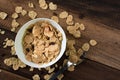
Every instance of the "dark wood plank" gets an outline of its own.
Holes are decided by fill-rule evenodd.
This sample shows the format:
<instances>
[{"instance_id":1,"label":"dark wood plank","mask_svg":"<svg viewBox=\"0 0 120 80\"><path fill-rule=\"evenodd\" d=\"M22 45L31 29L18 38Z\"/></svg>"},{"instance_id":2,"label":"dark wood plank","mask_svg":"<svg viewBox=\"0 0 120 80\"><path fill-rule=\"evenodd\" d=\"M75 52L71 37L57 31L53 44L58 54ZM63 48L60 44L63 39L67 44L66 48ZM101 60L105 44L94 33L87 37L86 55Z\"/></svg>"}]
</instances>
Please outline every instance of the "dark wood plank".
<instances>
[{"instance_id":1,"label":"dark wood plank","mask_svg":"<svg viewBox=\"0 0 120 80\"><path fill-rule=\"evenodd\" d=\"M86 16L92 19L93 20L97 21L109 26L109 27L113 27L119 29L120 29L120 23L119 25L120 19L120 0L113 0L115 1L111 0L74 0L76 1L72 0L50 0L48 1L52 1L58 4L64 8L67 8L67 10L69 9L70 11L78 13L80 16L80 18L86 17Z\"/></svg>"},{"instance_id":2,"label":"dark wood plank","mask_svg":"<svg viewBox=\"0 0 120 80\"><path fill-rule=\"evenodd\" d=\"M31 80L26 78L25 78L19 75L17 75L13 73L6 71L2 69L1 70L0 75L0 79L5 80L9 80L7 79L12 80Z\"/></svg>"}]
</instances>

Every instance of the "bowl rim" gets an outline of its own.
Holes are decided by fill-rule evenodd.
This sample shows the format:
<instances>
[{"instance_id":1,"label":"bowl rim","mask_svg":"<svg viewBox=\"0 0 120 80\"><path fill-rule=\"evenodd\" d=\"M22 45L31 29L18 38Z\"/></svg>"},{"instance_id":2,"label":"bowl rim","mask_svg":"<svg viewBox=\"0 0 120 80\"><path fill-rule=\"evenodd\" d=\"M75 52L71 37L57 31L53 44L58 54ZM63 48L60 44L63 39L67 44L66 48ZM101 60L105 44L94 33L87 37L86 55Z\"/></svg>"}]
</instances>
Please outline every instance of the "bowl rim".
<instances>
[{"instance_id":1,"label":"bowl rim","mask_svg":"<svg viewBox=\"0 0 120 80\"><path fill-rule=\"evenodd\" d=\"M50 19L46 18L38 18L31 20L25 23L19 30L15 38L15 47L16 53L19 59L24 63L29 66L36 68L44 68L52 65L56 63L63 55L66 48L66 36L64 31L60 25L54 21ZM27 30L30 25L35 23L39 21L48 21L52 26L53 24L53 28L54 27L62 33L63 40L62 40L60 53L59 54L56 58L57 59L53 60L50 62L42 64L38 64L31 62L27 60L26 61L25 55L23 51L23 46L22 42L24 35L24 34L26 30L26 28Z\"/></svg>"}]
</instances>

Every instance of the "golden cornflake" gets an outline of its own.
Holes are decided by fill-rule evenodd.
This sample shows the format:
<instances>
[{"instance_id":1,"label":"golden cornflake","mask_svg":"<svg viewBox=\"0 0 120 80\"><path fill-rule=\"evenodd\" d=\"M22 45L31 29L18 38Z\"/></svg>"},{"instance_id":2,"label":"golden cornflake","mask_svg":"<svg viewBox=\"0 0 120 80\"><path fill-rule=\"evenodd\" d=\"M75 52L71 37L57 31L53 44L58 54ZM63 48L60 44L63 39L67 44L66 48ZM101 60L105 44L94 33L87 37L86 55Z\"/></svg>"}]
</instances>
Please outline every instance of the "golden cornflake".
<instances>
[{"instance_id":1,"label":"golden cornflake","mask_svg":"<svg viewBox=\"0 0 120 80\"><path fill-rule=\"evenodd\" d=\"M14 19L18 18L18 14L17 13L13 13L12 15L12 19L13 17Z\"/></svg>"},{"instance_id":2,"label":"golden cornflake","mask_svg":"<svg viewBox=\"0 0 120 80\"><path fill-rule=\"evenodd\" d=\"M59 17L63 19L66 18L67 18L68 14L68 12L66 11L64 11L60 13L59 16Z\"/></svg>"},{"instance_id":3,"label":"golden cornflake","mask_svg":"<svg viewBox=\"0 0 120 80\"><path fill-rule=\"evenodd\" d=\"M66 21L67 24L69 25L73 25L74 24L73 17L72 15L68 15Z\"/></svg>"},{"instance_id":4,"label":"golden cornflake","mask_svg":"<svg viewBox=\"0 0 120 80\"><path fill-rule=\"evenodd\" d=\"M58 75L57 79L59 80L63 80L61 79L65 76L63 74L59 74L61 75Z\"/></svg>"},{"instance_id":5,"label":"golden cornflake","mask_svg":"<svg viewBox=\"0 0 120 80\"><path fill-rule=\"evenodd\" d=\"M80 24L80 28L81 30L85 30L85 28L84 24Z\"/></svg>"},{"instance_id":6,"label":"golden cornflake","mask_svg":"<svg viewBox=\"0 0 120 80\"><path fill-rule=\"evenodd\" d=\"M12 33L13 31L14 33L16 28L12 27L11 29Z\"/></svg>"},{"instance_id":7,"label":"golden cornflake","mask_svg":"<svg viewBox=\"0 0 120 80\"><path fill-rule=\"evenodd\" d=\"M68 67L68 71L74 71L75 70L75 66L71 65L73 66Z\"/></svg>"},{"instance_id":8,"label":"golden cornflake","mask_svg":"<svg viewBox=\"0 0 120 80\"><path fill-rule=\"evenodd\" d=\"M47 80L49 80L51 77L51 75L47 74L45 76L44 74L44 79Z\"/></svg>"},{"instance_id":9,"label":"golden cornflake","mask_svg":"<svg viewBox=\"0 0 120 80\"><path fill-rule=\"evenodd\" d=\"M4 41L5 45L2 47L6 48L8 46L13 46L14 45L14 41L11 39L6 38Z\"/></svg>"},{"instance_id":10,"label":"golden cornflake","mask_svg":"<svg viewBox=\"0 0 120 80\"><path fill-rule=\"evenodd\" d=\"M83 55L83 51L80 47L77 52L77 54L79 57Z\"/></svg>"},{"instance_id":11,"label":"golden cornflake","mask_svg":"<svg viewBox=\"0 0 120 80\"><path fill-rule=\"evenodd\" d=\"M11 49L11 54L14 55L15 55L16 51L15 50L15 46L12 46Z\"/></svg>"},{"instance_id":12,"label":"golden cornflake","mask_svg":"<svg viewBox=\"0 0 120 80\"><path fill-rule=\"evenodd\" d=\"M97 45L97 44L96 40L93 40L93 39L89 41L90 45L93 46Z\"/></svg>"},{"instance_id":13,"label":"golden cornflake","mask_svg":"<svg viewBox=\"0 0 120 80\"><path fill-rule=\"evenodd\" d=\"M34 4L31 2L29 2L28 5L30 8L34 8Z\"/></svg>"},{"instance_id":14,"label":"golden cornflake","mask_svg":"<svg viewBox=\"0 0 120 80\"><path fill-rule=\"evenodd\" d=\"M35 19L37 15L38 14L34 11L30 11L29 10L28 15L31 19Z\"/></svg>"},{"instance_id":15,"label":"golden cornflake","mask_svg":"<svg viewBox=\"0 0 120 80\"><path fill-rule=\"evenodd\" d=\"M57 10L57 5L52 2L50 2L49 5L49 9L52 10Z\"/></svg>"},{"instance_id":16,"label":"golden cornflake","mask_svg":"<svg viewBox=\"0 0 120 80\"><path fill-rule=\"evenodd\" d=\"M79 61L79 57L74 53L74 54L69 55L69 60L74 63L77 63Z\"/></svg>"},{"instance_id":17,"label":"golden cornflake","mask_svg":"<svg viewBox=\"0 0 120 80\"><path fill-rule=\"evenodd\" d=\"M37 74L36 74L31 78L34 80L40 80L40 76Z\"/></svg>"},{"instance_id":18,"label":"golden cornflake","mask_svg":"<svg viewBox=\"0 0 120 80\"><path fill-rule=\"evenodd\" d=\"M89 43L85 43L82 45L82 49L85 51L87 51L91 48L90 47Z\"/></svg>"},{"instance_id":19,"label":"golden cornflake","mask_svg":"<svg viewBox=\"0 0 120 80\"><path fill-rule=\"evenodd\" d=\"M5 34L5 31L2 31L0 28L0 34Z\"/></svg>"},{"instance_id":20,"label":"golden cornflake","mask_svg":"<svg viewBox=\"0 0 120 80\"><path fill-rule=\"evenodd\" d=\"M49 8L48 7L48 6L45 0L39 0L39 4L40 8L45 9Z\"/></svg>"},{"instance_id":21,"label":"golden cornflake","mask_svg":"<svg viewBox=\"0 0 120 80\"><path fill-rule=\"evenodd\" d=\"M17 28L19 25L19 23L14 19L13 18L11 26L14 28Z\"/></svg>"},{"instance_id":22,"label":"golden cornflake","mask_svg":"<svg viewBox=\"0 0 120 80\"><path fill-rule=\"evenodd\" d=\"M29 71L33 71L35 69L32 67L30 67Z\"/></svg>"},{"instance_id":23,"label":"golden cornflake","mask_svg":"<svg viewBox=\"0 0 120 80\"><path fill-rule=\"evenodd\" d=\"M54 66L52 69L51 67L48 71L48 73L51 73L55 70Z\"/></svg>"},{"instance_id":24,"label":"golden cornflake","mask_svg":"<svg viewBox=\"0 0 120 80\"><path fill-rule=\"evenodd\" d=\"M25 16L27 13L27 11L26 10L22 10L21 14L23 15L21 16Z\"/></svg>"},{"instance_id":25,"label":"golden cornflake","mask_svg":"<svg viewBox=\"0 0 120 80\"><path fill-rule=\"evenodd\" d=\"M59 21L58 17L57 16L53 16L50 18L58 23Z\"/></svg>"},{"instance_id":26,"label":"golden cornflake","mask_svg":"<svg viewBox=\"0 0 120 80\"><path fill-rule=\"evenodd\" d=\"M22 7L21 6L17 6L15 9L16 14L17 13L21 13L22 11Z\"/></svg>"},{"instance_id":27,"label":"golden cornflake","mask_svg":"<svg viewBox=\"0 0 120 80\"><path fill-rule=\"evenodd\" d=\"M0 12L0 18L4 20L7 16L7 13L3 12Z\"/></svg>"}]
</instances>

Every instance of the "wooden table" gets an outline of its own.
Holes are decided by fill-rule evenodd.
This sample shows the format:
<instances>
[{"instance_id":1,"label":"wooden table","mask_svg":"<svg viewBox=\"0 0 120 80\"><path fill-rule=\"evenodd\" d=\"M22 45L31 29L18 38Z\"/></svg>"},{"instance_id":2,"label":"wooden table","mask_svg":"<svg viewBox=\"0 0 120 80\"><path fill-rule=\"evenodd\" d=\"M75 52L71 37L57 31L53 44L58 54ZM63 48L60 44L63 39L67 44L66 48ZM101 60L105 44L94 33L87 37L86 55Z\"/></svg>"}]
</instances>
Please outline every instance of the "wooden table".
<instances>
[{"instance_id":1,"label":"wooden table","mask_svg":"<svg viewBox=\"0 0 120 80\"><path fill-rule=\"evenodd\" d=\"M84 42L88 42L91 39L96 39L98 43L97 47L93 47L86 53L88 53L86 56L87 60L75 68L75 71L71 72L65 71L63 80L120 80L120 1L118 0L114 0L114 2L111 0L91 0L93 1L85 0L58 0L50 0L48 1L53 1L59 5L58 10L56 11L52 11L48 10L46 11L39 8L37 0L0 0L0 11L8 12L8 16L6 20L0 20L0 29L4 30L6 31L4 35L0 35L0 68L3 72L0 72L0 79L3 80L28 80L32 79L33 74L37 73L42 76L42 75L46 73L43 71L41 72L36 69L32 72L29 71L29 67L24 68L17 71L15 71L10 67L7 66L3 63L4 59L10 57L10 48L3 49L3 44L2 44L4 39L8 37L9 38L14 40L16 33L17 32L12 32L10 31L12 19L10 15L14 12L14 8L19 5L21 6L28 11L33 9L28 7L27 5L29 1L34 2L32 3L36 4L34 10L37 11L38 15L37 17L45 17L50 18L54 13L58 14L62 11L65 10L67 11L74 16L74 21L84 23L86 27L86 30L82 32L82 38L80 39L76 39L76 44L77 42L76 48L79 48ZM20 23L20 27L21 26L25 23L31 19L27 16L24 17L20 16L21 17L16 20ZM73 39L73 37L67 33L66 29L67 25L63 22L66 20L60 20L60 24L66 32L67 36L69 39Z\"/></svg>"}]
</instances>

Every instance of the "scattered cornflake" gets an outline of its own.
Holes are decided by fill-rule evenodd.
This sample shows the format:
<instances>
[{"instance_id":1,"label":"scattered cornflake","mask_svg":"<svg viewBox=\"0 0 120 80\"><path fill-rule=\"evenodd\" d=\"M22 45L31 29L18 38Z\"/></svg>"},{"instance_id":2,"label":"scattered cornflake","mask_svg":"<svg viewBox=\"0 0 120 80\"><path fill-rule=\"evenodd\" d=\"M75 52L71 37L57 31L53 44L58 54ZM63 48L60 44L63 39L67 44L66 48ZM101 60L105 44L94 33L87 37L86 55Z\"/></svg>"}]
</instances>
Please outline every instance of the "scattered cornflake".
<instances>
[{"instance_id":1,"label":"scattered cornflake","mask_svg":"<svg viewBox=\"0 0 120 80\"><path fill-rule=\"evenodd\" d=\"M90 47L89 43L85 43L82 45L82 49L85 51L87 51L91 48Z\"/></svg>"},{"instance_id":2,"label":"scattered cornflake","mask_svg":"<svg viewBox=\"0 0 120 80\"><path fill-rule=\"evenodd\" d=\"M35 69L32 67L30 67L29 71L33 71Z\"/></svg>"},{"instance_id":3,"label":"scattered cornflake","mask_svg":"<svg viewBox=\"0 0 120 80\"><path fill-rule=\"evenodd\" d=\"M38 14L34 11L30 11L29 10L28 15L31 19L35 19L37 15Z\"/></svg>"},{"instance_id":4,"label":"scattered cornflake","mask_svg":"<svg viewBox=\"0 0 120 80\"><path fill-rule=\"evenodd\" d=\"M0 29L0 34L3 34L1 35L5 34L5 31L4 31Z\"/></svg>"},{"instance_id":5,"label":"scattered cornflake","mask_svg":"<svg viewBox=\"0 0 120 80\"><path fill-rule=\"evenodd\" d=\"M49 8L48 7L48 6L45 0L39 0L39 4L40 8L45 9Z\"/></svg>"},{"instance_id":6,"label":"scattered cornflake","mask_svg":"<svg viewBox=\"0 0 120 80\"><path fill-rule=\"evenodd\" d=\"M79 29L75 27L77 26L67 26L67 31L71 34L76 38L80 38L81 36L81 34L80 30L77 30Z\"/></svg>"},{"instance_id":7,"label":"scattered cornflake","mask_svg":"<svg viewBox=\"0 0 120 80\"><path fill-rule=\"evenodd\" d=\"M31 78L34 80L40 80L40 76L37 74L36 74Z\"/></svg>"},{"instance_id":8,"label":"scattered cornflake","mask_svg":"<svg viewBox=\"0 0 120 80\"><path fill-rule=\"evenodd\" d=\"M10 53L11 51L11 55L16 55L15 46L12 46L11 49Z\"/></svg>"},{"instance_id":9,"label":"scattered cornflake","mask_svg":"<svg viewBox=\"0 0 120 80\"><path fill-rule=\"evenodd\" d=\"M68 12L66 11L64 11L60 13L59 16L59 17L63 19L66 18L67 18L68 14Z\"/></svg>"},{"instance_id":10,"label":"scattered cornflake","mask_svg":"<svg viewBox=\"0 0 120 80\"><path fill-rule=\"evenodd\" d=\"M81 30L85 30L85 28L84 24L81 23L79 27L80 27Z\"/></svg>"},{"instance_id":11,"label":"scattered cornflake","mask_svg":"<svg viewBox=\"0 0 120 80\"><path fill-rule=\"evenodd\" d=\"M0 12L0 18L4 20L7 16L8 14L4 12Z\"/></svg>"},{"instance_id":12,"label":"scattered cornflake","mask_svg":"<svg viewBox=\"0 0 120 80\"><path fill-rule=\"evenodd\" d=\"M31 2L29 2L28 5L30 8L34 8L34 4Z\"/></svg>"},{"instance_id":13,"label":"scattered cornflake","mask_svg":"<svg viewBox=\"0 0 120 80\"><path fill-rule=\"evenodd\" d=\"M63 62L63 66L67 64L68 60L69 59L65 59Z\"/></svg>"},{"instance_id":14,"label":"scattered cornflake","mask_svg":"<svg viewBox=\"0 0 120 80\"><path fill-rule=\"evenodd\" d=\"M14 28L17 28L19 25L19 23L14 19L13 18L11 26Z\"/></svg>"},{"instance_id":15,"label":"scattered cornflake","mask_svg":"<svg viewBox=\"0 0 120 80\"><path fill-rule=\"evenodd\" d=\"M79 60L79 58L76 54L76 53L69 55L69 60L74 63L77 63Z\"/></svg>"},{"instance_id":16,"label":"scattered cornflake","mask_svg":"<svg viewBox=\"0 0 120 80\"><path fill-rule=\"evenodd\" d=\"M56 69L58 66L56 63L55 65Z\"/></svg>"},{"instance_id":17,"label":"scattered cornflake","mask_svg":"<svg viewBox=\"0 0 120 80\"><path fill-rule=\"evenodd\" d=\"M58 75L57 79L59 80L63 80L61 79L65 76L63 74L59 74L61 75Z\"/></svg>"},{"instance_id":18,"label":"scattered cornflake","mask_svg":"<svg viewBox=\"0 0 120 80\"><path fill-rule=\"evenodd\" d=\"M41 68L38 68L39 71L41 71Z\"/></svg>"},{"instance_id":19,"label":"scattered cornflake","mask_svg":"<svg viewBox=\"0 0 120 80\"><path fill-rule=\"evenodd\" d=\"M8 66L12 66L13 70L18 70L20 66L22 68L26 67L26 65L17 58L13 57L9 57L11 58L7 58L4 60L4 64L6 64Z\"/></svg>"},{"instance_id":20,"label":"scattered cornflake","mask_svg":"<svg viewBox=\"0 0 120 80\"><path fill-rule=\"evenodd\" d=\"M49 9L52 10L57 10L57 5L52 2L50 2L49 5Z\"/></svg>"},{"instance_id":21,"label":"scattered cornflake","mask_svg":"<svg viewBox=\"0 0 120 80\"><path fill-rule=\"evenodd\" d=\"M12 33L13 31L14 33L16 28L12 27L11 29Z\"/></svg>"},{"instance_id":22,"label":"scattered cornflake","mask_svg":"<svg viewBox=\"0 0 120 80\"><path fill-rule=\"evenodd\" d=\"M45 76L44 74L44 79L47 80L48 80L52 77L48 74L46 74Z\"/></svg>"},{"instance_id":23,"label":"scattered cornflake","mask_svg":"<svg viewBox=\"0 0 120 80\"><path fill-rule=\"evenodd\" d=\"M77 54L79 57L83 55L83 51L80 47L77 52Z\"/></svg>"},{"instance_id":24,"label":"scattered cornflake","mask_svg":"<svg viewBox=\"0 0 120 80\"><path fill-rule=\"evenodd\" d=\"M21 16L25 16L27 13L27 11L26 10L22 10L21 14L23 15Z\"/></svg>"},{"instance_id":25,"label":"scattered cornflake","mask_svg":"<svg viewBox=\"0 0 120 80\"><path fill-rule=\"evenodd\" d=\"M6 48L8 46L13 46L14 45L14 41L11 39L5 38L7 39L5 39L3 44L4 44L3 48Z\"/></svg>"},{"instance_id":26,"label":"scattered cornflake","mask_svg":"<svg viewBox=\"0 0 120 80\"><path fill-rule=\"evenodd\" d=\"M21 13L22 11L22 7L20 6L16 6L15 9L16 14L17 13Z\"/></svg>"},{"instance_id":27,"label":"scattered cornflake","mask_svg":"<svg viewBox=\"0 0 120 80\"><path fill-rule=\"evenodd\" d=\"M90 45L93 46L97 45L97 41L92 39L92 40L89 41Z\"/></svg>"},{"instance_id":28,"label":"scattered cornflake","mask_svg":"<svg viewBox=\"0 0 120 80\"><path fill-rule=\"evenodd\" d=\"M55 70L54 66L52 69L51 67L48 71L48 73L51 73Z\"/></svg>"},{"instance_id":29,"label":"scattered cornflake","mask_svg":"<svg viewBox=\"0 0 120 80\"><path fill-rule=\"evenodd\" d=\"M59 21L58 17L57 16L53 16L50 18L58 23Z\"/></svg>"},{"instance_id":30,"label":"scattered cornflake","mask_svg":"<svg viewBox=\"0 0 120 80\"><path fill-rule=\"evenodd\" d=\"M75 66L73 65L69 67L68 66L68 71L74 71L75 70Z\"/></svg>"},{"instance_id":31,"label":"scattered cornflake","mask_svg":"<svg viewBox=\"0 0 120 80\"><path fill-rule=\"evenodd\" d=\"M13 13L11 17L14 19L18 18L18 13L14 12L16 13Z\"/></svg>"},{"instance_id":32,"label":"scattered cornflake","mask_svg":"<svg viewBox=\"0 0 120 80\"><path fill-rule=\"evenodd\" d=\"M68 15L66 21L67 25L73 25L74 24L73 17L72 15Z\"/></svg>"}]
</instances>

